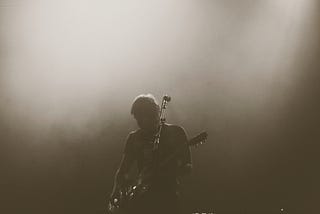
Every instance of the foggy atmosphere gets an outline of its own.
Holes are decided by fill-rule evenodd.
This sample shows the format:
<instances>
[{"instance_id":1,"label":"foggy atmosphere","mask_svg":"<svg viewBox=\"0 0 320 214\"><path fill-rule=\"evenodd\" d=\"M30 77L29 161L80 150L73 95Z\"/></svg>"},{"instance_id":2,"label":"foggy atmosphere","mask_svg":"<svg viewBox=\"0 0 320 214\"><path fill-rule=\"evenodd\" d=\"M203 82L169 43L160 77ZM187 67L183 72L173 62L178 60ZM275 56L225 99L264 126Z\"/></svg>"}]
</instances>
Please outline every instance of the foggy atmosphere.
<instances>
[{"instance_id":1,"label":"foggy atmosphere","mask_svg":"<svg viewBox=\"0 0 320 214\"><path fill-rule=\"evenodd\" d=\"M238 0L216 1L205 0L121 1L83 0L0 0L0 168L1 200L0 213L16 213L45 214L66 213L71 214L106 213L107 200L112 189L115 173L119 165L128 133L138 128L130 111L134 98L141 94L152 93L160 103L163 95L168 94L172 99L167 108L166 122L183 126L189 138L204 130L209 134L205 144L192 149L193 172L182 180L182 200L183 213L251 214L315 214L320 212L319 202L320 186L319 156L320 148L320 27L319 0Z\"/></svg>"}]
</instances>

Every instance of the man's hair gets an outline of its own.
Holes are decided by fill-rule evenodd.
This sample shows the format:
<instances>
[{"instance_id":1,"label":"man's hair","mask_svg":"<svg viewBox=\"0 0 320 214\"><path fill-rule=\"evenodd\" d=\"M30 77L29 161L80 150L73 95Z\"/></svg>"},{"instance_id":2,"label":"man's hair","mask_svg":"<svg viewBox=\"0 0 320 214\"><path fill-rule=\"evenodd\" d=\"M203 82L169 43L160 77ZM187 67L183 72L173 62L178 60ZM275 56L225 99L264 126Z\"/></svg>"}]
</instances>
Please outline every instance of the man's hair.
<instances>
[{"instance_id":1,"label":"man's hair","mask_svg":"<svg viewBox=\"0 0 320 214\"><path fill-rule=\"evenodd\" d=\"M146 113L152 113L159 112L160 108L155 97L151 94L141 94L134 99L131 109L131 114L135 116L140 115Z\"/></svg>"}]
</instances>

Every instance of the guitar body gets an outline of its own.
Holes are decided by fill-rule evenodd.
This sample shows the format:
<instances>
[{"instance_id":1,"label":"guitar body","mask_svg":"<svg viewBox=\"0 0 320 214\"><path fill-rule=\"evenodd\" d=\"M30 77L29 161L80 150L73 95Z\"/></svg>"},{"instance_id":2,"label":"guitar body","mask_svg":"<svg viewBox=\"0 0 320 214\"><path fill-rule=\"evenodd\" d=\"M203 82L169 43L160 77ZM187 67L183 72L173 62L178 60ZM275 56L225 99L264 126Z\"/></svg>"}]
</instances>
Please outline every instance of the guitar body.
<instances>
[{"instance_id":1,"label":"guitar body","mask_svg":"<svg viewBox=\"0 0 320 214\"><path fill-rule=\"evenodd\" d=\"M111 214L125 214L132 210L138 204L140 199L148 192L151 186L151 185L144 184L140 183L140 184L133 185L120 189L117 194L116 198L113 199L113 201L109 201L108 208L108 212Z\"/></svg>"}]
</instances>

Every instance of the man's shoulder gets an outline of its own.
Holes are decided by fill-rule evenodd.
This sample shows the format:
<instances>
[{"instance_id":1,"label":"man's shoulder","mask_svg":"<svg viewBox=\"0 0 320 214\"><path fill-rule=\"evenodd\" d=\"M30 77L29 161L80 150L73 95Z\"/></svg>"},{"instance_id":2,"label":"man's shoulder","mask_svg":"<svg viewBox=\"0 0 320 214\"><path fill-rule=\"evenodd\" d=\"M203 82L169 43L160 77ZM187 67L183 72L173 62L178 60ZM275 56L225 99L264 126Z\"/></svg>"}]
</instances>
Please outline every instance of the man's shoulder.
<instances>
[{"instance_id":1,"label":"man's shoulder","mask_svg":"<svg viewBox=\"0 0 320 214\"><path fill-rule=\"evenodd\" d=\"M133 139L140 135L141 133L141 129L135 129L137 130L130 131L128 135L129 140L130 139Z\"/></svg>"},{"instance_id":2,"label":"man's shoulder","mask_svg":"<svg viewBox=\"0 0 320 214\"><path fill-rule=\"evenodd\" d=\"M174 124L170 124L166 123L165 125L168 130L174 132L181 133L185 134L185 130L182 126Z\"/></svg>"},{"instance_id":3,"label":"man's shoulder","mask_svg":"<svg viewBox=\"0 0 320 214\"><path fill-rule=\"evenodd\" d=\"M130 152L132 152L130 153L135 152L140 133L141 132L140 129L136 129L138 130L130 131L127 137L125 148L126 153Z\"/></svg>"}]
</instances>

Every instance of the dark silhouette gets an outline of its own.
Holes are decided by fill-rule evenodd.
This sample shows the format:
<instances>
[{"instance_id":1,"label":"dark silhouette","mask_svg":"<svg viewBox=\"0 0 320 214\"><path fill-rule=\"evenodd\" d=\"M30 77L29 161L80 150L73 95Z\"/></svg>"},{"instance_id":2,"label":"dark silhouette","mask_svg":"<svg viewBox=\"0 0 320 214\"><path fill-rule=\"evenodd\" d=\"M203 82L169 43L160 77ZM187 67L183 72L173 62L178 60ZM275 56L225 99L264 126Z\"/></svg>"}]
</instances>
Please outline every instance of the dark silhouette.
<instances>
[{"instance_id":1,"label":"dark silhouette","mask_svg":"<svg viewBox=\"0 0 320 214\"><path fill-rule=\"evenodd\" d=\"M113 206L109 211L113 212L138 213L172 213L176 214L179 213L179 178L191 172L192 166L191 155L186 134L182 127L165 123L163 118L161 109L154 97L151 94L138 96L134 101L131 109L131 113L137 121L139 129L130 133L127 138L123 156L119 168L116 173L114 185L110 200L111 205L116 205L126 192L127 198L121 202L116 212ZM132 185L130 171L135 164L138 172L135 181L136 185ZM159 135L159 146L155 149L157 135Z\"/></svg>"}]
</instances>

